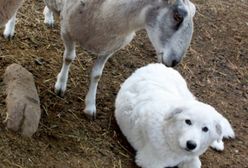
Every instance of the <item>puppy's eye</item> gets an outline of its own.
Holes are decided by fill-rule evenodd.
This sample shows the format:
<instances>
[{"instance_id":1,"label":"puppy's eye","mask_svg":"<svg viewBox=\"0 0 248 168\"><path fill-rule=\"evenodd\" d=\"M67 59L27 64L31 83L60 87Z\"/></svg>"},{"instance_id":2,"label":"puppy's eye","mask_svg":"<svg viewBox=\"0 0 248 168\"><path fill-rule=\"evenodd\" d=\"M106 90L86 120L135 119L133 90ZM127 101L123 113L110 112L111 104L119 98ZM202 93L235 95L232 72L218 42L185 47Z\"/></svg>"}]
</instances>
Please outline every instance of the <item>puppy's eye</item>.
<instances>
[{"instance_id":1,"label":"puppy's eye","mask_svg":"<svg viewBox=\"0 0 248 168\"><path fill-rule=\"evenodd\" d=\"M209 128L208 130L208 127L203 127L202 130L204 132L208 132Z\"/></svg>"},{"instance_id":2,"label":"puppy's eye","mask_svg":"<svg viewBox=\"0 0 248 168\"><path fill-rule=\"evenodd\" d=\"M187 119L186 118L185 123L188 125L192 125L192 124L191 120Z\"/></svg>"}]
</instances>

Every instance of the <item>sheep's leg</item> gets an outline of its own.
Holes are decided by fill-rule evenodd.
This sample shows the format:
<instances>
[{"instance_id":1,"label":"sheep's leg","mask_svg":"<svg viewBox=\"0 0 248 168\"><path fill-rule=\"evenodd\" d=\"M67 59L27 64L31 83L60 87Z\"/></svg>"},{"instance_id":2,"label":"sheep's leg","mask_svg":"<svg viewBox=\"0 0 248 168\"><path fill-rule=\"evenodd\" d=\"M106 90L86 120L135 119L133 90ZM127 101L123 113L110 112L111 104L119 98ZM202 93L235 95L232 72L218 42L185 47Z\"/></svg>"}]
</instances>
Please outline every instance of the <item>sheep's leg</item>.
<instances>
[{"instance_id":1,"label":"sheep's leg","mask_svg":"<svg viewBox=\"0 0 248 168\"><path fill-rule=\"evenodd\" d=\"M98 83L101 77L104 66L108 59L112 54L109 55L101 56L100 55L97 59L93 67L90 78L90 86L87 94L85 100L85 107L84 112L89 118L94 119L96 118L96 95Z\"/></svg>"},{"instance_id":2,"label":"sheep's leg","mask_svg":"<svg viewBox=\"0 0 248 168\"><path fill-rule=\"evenodd\" d=\"M14 35L15 29L16 15L18 13L15 13L12 17L7 23L5 26L4 32L3 34L5 38L10 40Z\"/></svg>"},{"instance_id":3,"label":"sheep's leg","mask_svg":"<svg viewBox=\"0 0 248 168\"><path fill-rule=\"evenodd\" d=\"M63 63L62 68L60 72L57 77L57 80L55 86L55 92L57 95L62 97L63 96L66 89L66 88L68 77L70 66L72 62L75 58L76 57L75 44L67 34L63 34L63 32L61 36L64 42L65 49L63 59Z\"/></svg>"},{"instance_id":4,"label":"sheep's leg","mask_svg":"<svg viewBox=\"0 0 248 168\"><path fill-rule=\"evenodd\" d=\"M50 10L46 5L43 12L43 14L45 18L44 19L44 23L50 27L53 27L54 25L54 18L52 10Z\"/></svg>"}]
</instances>

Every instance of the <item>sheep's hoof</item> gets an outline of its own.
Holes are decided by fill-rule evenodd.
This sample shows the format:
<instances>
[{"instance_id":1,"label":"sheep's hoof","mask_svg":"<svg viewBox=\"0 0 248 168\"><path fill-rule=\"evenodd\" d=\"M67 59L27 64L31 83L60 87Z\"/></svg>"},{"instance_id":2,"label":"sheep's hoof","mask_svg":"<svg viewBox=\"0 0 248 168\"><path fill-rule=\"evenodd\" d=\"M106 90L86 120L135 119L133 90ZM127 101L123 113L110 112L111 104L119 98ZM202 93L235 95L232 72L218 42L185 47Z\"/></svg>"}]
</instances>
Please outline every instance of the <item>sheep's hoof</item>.
<instances>
[{"instance_id":1,"label":"sheep's hoof","mask_svg":"<svg viewBox=\"0 0 248 168\"><path fill-rule=\"evenodd\" d=\"M96 118L96 107L95 106L93 107L86 107L84 110L84 112L87 118L91 120L95 120Z\"/></svg>"},{"instance_id":2,"label":"sheep's hoof","mask_svg":"<svg viewBox=\"0 0 248 168\"><path fill-rule=\"evenodd\" d=\"M55 27L54 23L45 23L45 25L49 28L54 28Z\"/></svg>"},{"instance_id":3,"label":"sheep's hoof","mask_svg":"<svg viewBox=\"0 0 248 168\"><path fill-rule=\"evenodd\" d=\"M63 98L64 96L64 91L61 89L56 89L55 87L55 94L60 97Z\"/></svg>"},{"instance_id":4,"label":"sheep's hoof","mask_svg":"<svg viewBox=\"0 0 248 168\"><path fill-rule=\"evenodd\" d=\"M4 38L10 41L12 38L13 40L14 35L12 34L3 34Z\"/></svg>"}]
</instances>

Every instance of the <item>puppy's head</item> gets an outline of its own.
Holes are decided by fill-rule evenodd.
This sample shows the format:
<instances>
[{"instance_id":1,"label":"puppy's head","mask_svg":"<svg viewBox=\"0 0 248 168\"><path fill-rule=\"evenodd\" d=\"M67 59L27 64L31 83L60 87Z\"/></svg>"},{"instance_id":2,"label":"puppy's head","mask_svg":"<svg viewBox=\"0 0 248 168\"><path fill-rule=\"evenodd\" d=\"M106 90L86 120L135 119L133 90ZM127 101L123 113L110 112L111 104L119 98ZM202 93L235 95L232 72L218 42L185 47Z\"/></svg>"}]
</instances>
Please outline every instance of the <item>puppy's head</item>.
<instances>
[{"instance_id":1,"label":"puppy's head","mask_svg":"<svg viewBox=\"0 0 248 168\"><path fill-rule=\"evenodd\" d=\"M206 104L198 102L193 103L185 104L178 107L172 108L164 120L164 126L163 130L167 143L174 152L182 153L183 151L187 155L193 155L198 156L205 152L210 145L216 140L221 140L225 136L234 136L233 131L228 121L212 107Z\"/></svg>"}]
</instances>

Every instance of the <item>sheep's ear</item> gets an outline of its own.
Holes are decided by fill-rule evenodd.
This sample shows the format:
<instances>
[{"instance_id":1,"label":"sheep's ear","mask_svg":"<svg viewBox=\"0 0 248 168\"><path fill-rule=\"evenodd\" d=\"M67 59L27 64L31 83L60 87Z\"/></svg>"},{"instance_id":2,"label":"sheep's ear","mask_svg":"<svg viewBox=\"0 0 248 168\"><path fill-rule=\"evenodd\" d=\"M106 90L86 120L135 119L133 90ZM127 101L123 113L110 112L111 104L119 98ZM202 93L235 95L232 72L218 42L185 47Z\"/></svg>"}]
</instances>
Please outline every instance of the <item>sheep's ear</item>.
<instances>
[{"instance_id":1,"label":"sheep's ear","mask_svg":"<svg viewBox=\"0 0 248 168\"><path fill-rule=\"evenodd\" d=\"M177 1L175 0L157 0L155 1L153 0L153 2L165 5L173 4Z\"/></svg>"},{"instance_id":2,"label":"sheep's ear","mask_svg":"<svg viewBox=\"0 0 248 168\"><path fill-rule=\"evenodd\" d=\"M172 4L176 3L176 0L164 0L162 1L169 3L167 4Z\"/></svg>"},{"instance_id":3,"label":"sheep's ear","mask_svg":"<svg viewBox=\"0 0 248 168\"><path fill-rule=\"evenodd\" d=\"M193 3L189 1L189 6L192 16L195 16L196 12L196 7Z\"/></svg>"},{"instance_id":4,"label":"sheep's ear","mask_svg":"<svg viewBox=\"0 0 248 168\"><path fill-rule=\"evenodd\" d=\"M172 119L179 114L183 112L183 109L179 107L177 107L173 109L168 113L169 114L165 116L164 120L171 120Z\"/></svg>"}]
</instances>

